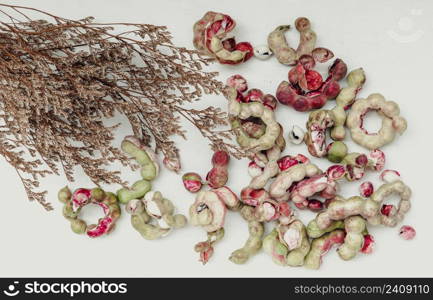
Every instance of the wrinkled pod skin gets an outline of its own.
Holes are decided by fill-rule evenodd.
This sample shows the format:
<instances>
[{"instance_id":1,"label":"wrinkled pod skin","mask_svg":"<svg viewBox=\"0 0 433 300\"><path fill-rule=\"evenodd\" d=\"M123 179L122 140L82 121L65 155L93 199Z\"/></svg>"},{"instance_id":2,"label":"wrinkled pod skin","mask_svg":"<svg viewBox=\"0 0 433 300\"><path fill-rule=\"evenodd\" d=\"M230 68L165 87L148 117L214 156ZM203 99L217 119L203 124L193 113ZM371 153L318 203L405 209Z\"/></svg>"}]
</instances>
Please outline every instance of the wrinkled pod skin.
<instances>
[{"instance_id":1,"label":"wrinkled pod skin","mask_svg":"<svg viewBox=\"0 0 433 300\"><path fill-rule=\"evenodd\" d=\"M259 102L241 103L237 101L237 91L231 87L227 87L225 90L225 95L229 102L229 107L228 109L231 126L236 135L238 144L243 148L248 149L253 149L257 152L271 148L276 144L281 132L280 124L276 120L273 110ZM252 138L242 128L240 120L245 120L251 117L260 118L266 126L266 130L264 134L258 138Z\"/></svg>"},{"instance_id":2,"label":"wrinkled pod skin","mask_svg":"<svg viewBox=\"0 0 433 300\"><path fill-rule=\"evenodd\" d=\"M281 104L291 106L297 111L303 112L321 108L326 104L327 100L334 99L340 93L340 86L338 82L340 80L344 77L347 71L347 65L340 59L336 59L335 61L328 71L328 77L317 90L306 92L297 85L287 81L282 81L277 88L276 97ZM302 68L304 67L299 65L295 68Z\"/></svg>"},{"instance_id":3,"label":"wrinkled pod skin","mask_svg":"<svg viewBox=\"0 0 433 300\"><path fill-rule=\"evenodd\" d=\"M151 181L157 177L159 172L159 166L157 162L157 158L155 153L148 147L142 144L140 140L133 136L128 136L124 138L121 144L121 149L126 153L133 157L136 161L141 167L141 175L144 180Z\"/></svg>"},{"instance_id":4,"label":"wrinkled pod skin","mask_svg":"<svg viewBox=\"0 0 433 300\"><path fill-rule=\"evenodd\" d=\"M392 142L394 139L397 133L401 134L407 129L407 122L404 118L400 116L400 110L398 104L392 101L388 101L380 94L376 93L370 95L365 99L358 99L352 106L347 116L346 125L349 129L351 134L352 140L361 146L371 150L378 149ZM365 130L363 123L365 115L372 110L377 111L382 117L382 128L376 133L372 134Z\"/></svg>"},{"instance_id":5,"label":"wrinkled pod skin","mask_svg":"<svg viewBox=\"0 0 433 300\"><path fill-rule=\"evenodd\" d=\"M122 188L117 191L117 196L120 203L127 204L130 200L141 198L152 189L151 181L155 179L159 172L159 167L156 154L148 147L144 145L139 139L134 136L126 136L121 143L121 150L134 158L137 163L141 166L141 171L142 180L137 181L129 188Z\"/></svg>"},{"instance_id":6,"label":"wrinkled pod skin","mask_svg":"<svg viewBox=\"0 0 433 300\"><path fill-rule=\"evenodd\" d=\"M359 215L366 219L371 225L376 225L380 224L380 217L379 213L380 209L380 202L375 201L370 198L364 199L358 196L354 196L346 199L340 196L336 196L331 202L328 207L326 211L320 213L316 216L315 220L319 229L324 229L329 227L335 221L343 220L351 216Z\"/></svg>"},{"instance_id":7,"label":"wrinkled pod skin","mask_svg":"<svg viewBox=\"0 0 433 300\"><path fill-rule=\"evenodd\" d=\"M228 166L230 159L230 155L225 151L219 150L215 151L212 157L212 168L207 174L206 178L208 185L212 188L218 188L222 187L227 183L228 177Z\"/></svg>"},{"instance_id":8,"label":"wrinkled pod skin","mask_svg":"<svg viewBox=\"0 0 433 300\"><path fill-rule=\"evenodd\" d=\"M324 234L320 237L313 239L311 245L311 249L305 259L304 267L311 269L319 269L322 261L322 257L328 252L333 245L341 244L344 242L345 234L344 230L337 229Z\"/></svg>"},{"instance_id":9,"label":"wrinkled pod skin","mask_svg":"<svg viewBox=\"0 0 433 300\"><path fill-rule=\"evenodd\" d=\"M410 200L412 193L410 188L401 180L397 180L392 182L383 184L372 194L370 198L377 203L383 203L389 196L393 194L397 194L400 198L397 208L394 214L386 215L380 213L380 224L390 227L395 227L398 223L402 222L406 213L410 210L411 206Z\"/></svg>"},{"instance_id":10,"label":"wrinkled pod skin","mask_svg":"<svg viewBox=\"0 0 433 300\"><path fill-rule=\"evenodd\" d=\"M290 250L285 241L282 241L282 237L276 228L269 234L264 238L263 243L263 248L265 253L269 254L274 262L275 263L282 266L289 266L296 267L304 265L304 260L310 250L310 243L306 232L305 227L298 219L286 226L288 231L292 230L292 231L296 233L296 246Z\"/></svg>"},{"instance_id":11,"label":"wrinkled pod skin","mask_svg":"<svg viewBox=\"0 0 433 300\"><path fill-rule=\"evenodd\" d=\"M321 174L312 176L297 183L291 191L290 196L290 200L299 208L306 208L313 204L314 207L314 201L312 204L309 198L315 195L319 195L325 199L333 199L336 194L338 189L338 185L336 181L329 180L326 174ZM320 200L316 202L321 203Z\"/></svg>"},{"instance_id":12,"label":"wrinkled pod skin","mask_svg":"<svg viewBox=\"0 0 433 300\"><path fill-rule=\"evenodd\" d=\"M205 55L216 58L221 64L238 64L249 60L253 55L253 48L250 43L245 42L237 43L234 38L227 38L227 35L235 28L236 23L230 16L220 13L209 11L198 21L193 25L193 43L195 48Z\"/></svg>"},{"instance_id":13,"label":"wrinkled pod skin","mask_svg":"<svg viewBox=\"0 0 433 300\"><path fill-rule=\"evenodd\" d=\"M358 93L362 88L366 80L365 72L361 67L352 71L348 74L346 79L348 84L348 86L340 90L340 91L336 99L336 106L332 110L334 117L334 126L332 127L330 135L333 140L338 141L344 140L346 133L344 125L346 121L346 110L348 110L354 102L356 97Z\"/></svg>"},{"instance_id":14,"label":"wrinkled pod skin","mask_svg":"<svg viewBox=\"0 0 433 300\"><path fill-rule=\"evenodd\" d=\"M268 181L279 173L279 167L277 162L280 157L281 153L281 148L276 145L266 151L267 157L267 162L261 173L254 177L252 179L249 185L250 188L255 189L260 189L264 188Z\"/></svg>"},{"instance_id":15,"label":"wrinkled pod skin","mask_svg":"<svg viewBox=\"0 0 433 300\"><path fill-rule=\"evenodd\" d=\"M362 249L364 242L364 237L363 233L366 229L366 221L362 217L358 216L351 216L344 220L346 235L343 244L339 247L337 251L340 257L344 260L349 260L355 257L358 252Z\"/></svg>"},{"instance_id":16,"label":"wrinkled pod skin","mask_svg":"<svg viewBox=\"0 0 433 300\"><path fill-rule=\"evenodd\" d=\"M143 179L143 180L136 181L131 187L132 188L122 188L117 191L117 196L119 200L119 202L123 204L127 204L130 200L134 199L138 199L144 197L146 193L150 191L152 187L151 183L148 181Z\"/></svg>"},{"instance_id":17,"label":"wrinkled pod skin","mask_svg":"<svg viewBox=\"0 0 433 300\"><path fill-rule=\"evenodd\" d=\"M121 212L117 197L112 192L106 192L100 188L87 189L83 188L79 188L72 193L67 186L58 191L58 200L64 204L63 211L63 216L70 222L71 230L77 234L82 234L86 233L89 237L94 238L107 235L114 230L116 222L120 216ZM88 225L84 220L80 218L80 214L83 208L89 204L94 204L100 206L104 213L104 217L100 218L97 223Z\"/></svg>"},{"instance_id":18,"label":"wrinkled pod skin","mask_svg":"<svg viewBox=\"0 0 433 300\"><path fill-rule=\"evenodd\" d=\"M382 224L386 226L393 227L403 220L404 216L409 210L411 205L410 202L411 192L410 188L401 181L398 180L393 182L384 184L373 193L370 198L364 199L358 196L354 196L347 199L347 200L340 196L336 196L329 205L326 211L320 213L316 216L315 220L319 229L324 229L330 227L333 221L344 220L349 217L358 215L364 218L369 224L374 225ZM380 213L382 204L387 197L396 192L401 198L399 203L397 212L393 215L387 216Z\"/></svg>"},{"instance_id":19,"label":"wrinkled pod skin","mask_svg":"<svg viewBox=\"0 0 433 300\"><path fill-rule=\"evenodd\" d=\"M328 110L317 110L309 113L309 118L306 124L307 132L305 136L305 143L307 147L310 154L316 157L323 157L327 155L326 133L327 129L332 127L335 122L335 118L333 112Z\"/></svg>"},{"instance_id":20,"label":"wrinkled pod skin","mask_svg":"<svg viewBox=\"0 0 433 300\"><path fill-rule=\"evenodd\" d=\"M131 216L131 223L134 229L135 229L140 233L142 237L148 240L153 240L161 238L167 235L173 229L178 229L186 226L187 220L185 216L180 214L174 214L175 208L171 201L163 197L161 192L151 192L147 193L144 199L134 199L128 202L126 206L126 210Z\"/></svg>"},{"instance_id":21,"label":"wrinkled pod skin","mask_svg":"<svg viewBox=\"0 0 433 300\"><path fill-rule=\"evenodd\" d=\"M249 233L249 237L243 247L239 249L234 251L229 258L233 263L238 264L243 264L247 262L251 256L257 253L262 247L262 239L264 232L264 228L263 223L256 221L249 221L248 224Z\"/></svg>"},{"instance_id":22,"label":"wrinkled pod skin","mask_svg":"<svg viewBox=\"0 0 433 300\"><path fill-rule=\"evenodd\" d=\"M311 56L315 61L323 63L332 58L333 54L330 50L323 48L315 48L317 37L315 32L311 28L310 21L304 17L300 17L295 20L295 26L300 35L298 46L296 50L289 46L284 34L290 29L290 25L282 25L275 28L268 36L268 45L270 49L275 55L279 62L286 65L295 65L302 56Z\"/></svg>"},{"instance_id":23,"label":"wrinkled pod skin","mask_svg":"<svg viewBox=\"0 0 433 300\"><path fill-rule=\"evenodd\" d=\"M322 236L327 233L328 233L337 229L344 229L345 225L344 226L344 221L334 221L327 227L322 229L317 225L317 221L314 219L308 223L307 228L307 233L309 237L314 239Z\"/></svg>"},{"instance_id":24,"label":"wrinkled pod skin","mask_svg":"<svg viewBox=\"0 0 433 300\"><path fill-rule=\"evenodd\" d=\"M272 197L278 201L283 201L288 200L290 196L287 191L293 183L298 182L302 180L307 177L311 177L322 173L322 171L314 164L307 163L305 164L298 164L291 167L285 171L280 173L276 178L270 185L269 192Z\"/></svg>"}]
</instances>

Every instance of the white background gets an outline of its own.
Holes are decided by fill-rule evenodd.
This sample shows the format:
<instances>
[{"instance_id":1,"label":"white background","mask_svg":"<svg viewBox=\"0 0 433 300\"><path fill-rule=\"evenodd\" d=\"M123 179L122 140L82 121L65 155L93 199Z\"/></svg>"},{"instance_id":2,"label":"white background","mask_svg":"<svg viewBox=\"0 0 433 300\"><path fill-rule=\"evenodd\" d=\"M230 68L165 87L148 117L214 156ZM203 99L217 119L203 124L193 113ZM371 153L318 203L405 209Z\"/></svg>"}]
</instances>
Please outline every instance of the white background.
<instances>
[{"instance_id":1,"label":"white background","mask_svg":"<svg viewBox=\"0 0 433 300\"><path fill-rule=\"evenodd\" d=\"M378 92L399 103L402 114L408 121L408 130L390 145L383 148L387 156L387 168L400 170L405 182L413 189L413 207L403 222L416 227L417 237L412 241L405 241L398 237L398 228L379 227L369 229L376 239L375 252L370 255L360 254L350 262L341 261L334 250L327 254L320 271L276 266L264 253L254 256L246 265L238 266L227 260L231 252L241 246L247 237L247 226L238 214L229 213L226 220L226 236L215 248L215 254L206 266L201 265L193 248L194 243L205 239L205 231L189 226L157 241L146 241L129 225L129 216L124 213L112 235L103 238L93 239L72 233L67 222L61 215L61 205L56 199L56 191L65 184L65 177L51 177L42 185L50 191L48 197L56 209L48 214L37 203L29 203L15 171L0 157L2 211L0 219L0 276L193 276L206 277L211 276L322 277L387 276L433 276L432 249L432 223L433 202L430 191L432 187L432 129L433 100L431 96L433 61L433 1L335 1L298 1L292 0L270 1L201 1L183 0L63 1L6 1L39 8L72 19L91 15L101 22L137 22L167 25L174 36L173 41L179 45L192 47L192 24L210 9L230 14L237 22L236 35L238 41L249 41L255 45L265 42L268 33L278 25L290 23L298 16L309 16L318 35L318 45L332 49L336 56L343 58L351 69L364 67L368 81L359 96L363 97L373 92ZM234 67L215 65L211 69L219 71L221 81L235 73L242 73L249 81L250 87L260 88L269 93L274 93L279 82L286 79L288 68L271 59L263 62L253 58L246 64ZM211 153L206 141L194 129L188 126L188 141L179 141L182 157L183 171L196 171L204 176L209 169ZM164 169L153 185L176 203L181 212L185 213L195 197L184 190L179 176ZM247 162L232 160L228 185L237 193L248 183ZM308 114L296 112L288 107L279 106L277 119L287 128L292 124L304 125ZM199 106L212 105L226 107L224 97L205 96ZM349 196L357 193L359 183L342 183L342 195ZM304 145L288 146L285 153L308 153ZM69 187L92 186L78 171L76 182ZM126 125L117 131L117 146L123 136L131 133ZM131 182L139 178L139 173L125 172L125 177ZM292 30L287 36L294 46L299 36ZM366 179L374 181L378 187L378 174L370 172ZM378 119L369 117L369 128L378 127ZM306 222L314 216L304 211L301 217ZM352 143L348 143L352 151L364 151ZM328 165L327 160L315 161L321 168ZM122 117L109 122L123 122ZM115 191L118 187L112 185L111 190Z\"/></svg>"}]
</instances>

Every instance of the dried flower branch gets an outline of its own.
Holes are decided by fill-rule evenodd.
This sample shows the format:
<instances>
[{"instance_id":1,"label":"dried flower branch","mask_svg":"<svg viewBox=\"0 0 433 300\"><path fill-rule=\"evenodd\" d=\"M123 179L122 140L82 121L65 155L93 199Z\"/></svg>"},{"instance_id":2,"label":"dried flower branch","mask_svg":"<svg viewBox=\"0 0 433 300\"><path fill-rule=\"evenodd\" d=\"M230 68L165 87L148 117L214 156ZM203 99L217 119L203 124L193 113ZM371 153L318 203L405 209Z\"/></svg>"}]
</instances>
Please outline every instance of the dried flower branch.
<instances>
[{"instance_id":1,"label":"dried flower branch","mask_svg":"<svg viewBox=\"0 0 433 300\"><path fill-rule=\"evenodd\" d=\"M226 124L226 115L217 108L211 106L201 110L184 108L183 104L198 100L204 94L212 93L219 94L222 90L222 83L215 79L216 73L208 73L201 69L211 61L200 56L198 52L174 46L166 27L143 24L120 23L110 24L95 23L91 17L76 21L66 19L32 8L0 4L0 153L17 171L30 200L36 200L48 210L53 209L45 199L45 192L37 192L40 178L52 173L59 174L62 169L68 180L73 181L74 166L81 166L86 174L95 184L106 183L126 184L119 178L119 172L105 171L104 166L114 161L120 161L124 166L129 164L127 158L111 144L116 126L108 127L103 124L103 119L113 117L116 112L126 115L135 134L147 144L154 143L155 149L162 152L166 160L179 160L179 150L171 139L173 135L186 136L179 119L185 118L200 130L201 134L208 139L213 148L224 149L239 157L242 153L237 147L227 142L230 137L230 131L215 131L216 126Z\"/></svg>"}]
</instances>

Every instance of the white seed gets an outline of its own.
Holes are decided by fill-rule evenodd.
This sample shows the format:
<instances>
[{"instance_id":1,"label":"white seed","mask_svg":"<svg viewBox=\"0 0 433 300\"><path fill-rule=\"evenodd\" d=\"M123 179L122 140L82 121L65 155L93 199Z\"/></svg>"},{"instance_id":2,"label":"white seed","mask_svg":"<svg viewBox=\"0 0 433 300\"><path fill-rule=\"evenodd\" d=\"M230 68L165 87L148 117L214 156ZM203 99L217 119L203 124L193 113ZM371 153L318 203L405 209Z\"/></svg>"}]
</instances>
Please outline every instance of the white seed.
<instances>
[{"instance_id":1,"label":"white seed","mask_svg":"<svg viewBox=\"0 0 433 300\"><path fill-rule=\"evenodd\" d=\"M294 144L300 144L303 142L305 134L305 131L300 127L296 125L294 125L289 133L289 135L288 137L290 142Z\"/></svg>"},{"instance_id":2,"label":"white seed","mask_svg":"<svg viewBox=\"0 0 433 300\"><path fill-rule=\"evenodd\" d=\"M273 54L272 52L267 45L259 45L255 47L254 48L254 56L261 60L265 60L269 58Z\"/></svg>"}]
</instances>

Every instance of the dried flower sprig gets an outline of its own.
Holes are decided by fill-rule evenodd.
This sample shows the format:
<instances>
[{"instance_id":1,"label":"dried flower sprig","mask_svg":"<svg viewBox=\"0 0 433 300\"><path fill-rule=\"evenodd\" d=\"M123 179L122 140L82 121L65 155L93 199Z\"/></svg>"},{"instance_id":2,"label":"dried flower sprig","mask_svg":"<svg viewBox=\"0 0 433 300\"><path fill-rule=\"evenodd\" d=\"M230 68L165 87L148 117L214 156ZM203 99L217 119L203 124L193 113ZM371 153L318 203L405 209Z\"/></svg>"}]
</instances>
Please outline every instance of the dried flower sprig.
<instances>
[{"instance_id":1,"label":"dried flower sprig","mask_svg":"<svg viewBox=\"0 0 433 300\"><path fill-rule=\"evenodd\" d=\"M119 176L119 172L106 171L103 167L114 161L120 161L124 166L129 164L127 158L111 144L116 126L105 126L102 120L120 113L127 117L134 133L147 144L154 144L156 151L161 151L167 161L179 161L179 151L172 139L173 135L186 136L180 124L181 118L185 118L200 130L201 134L209 140L212 147L227 150L237 157L243 153L229 142L230 131L216 131L216 126L226 124L226 114L212 106L202 110L186 108L183 104L198 100L204 94L222 92L223 84L214 78L217 74L203 71L202 67L209 64L209 59L201 57L198 52L173 45L167 27L144 24L119 23L109 24L96 23L91 17L75 21L59 17L37 9L19 6L0 4L0 153L17 171L30 200L36 200L49 210L53 207L45 200L46 192L38 191L40 178L53 173L58 175L62 169L68 180L73 181L74 168L79 165L95 184L106 183L125 184Z\"/></svg>"}]
</instances>

